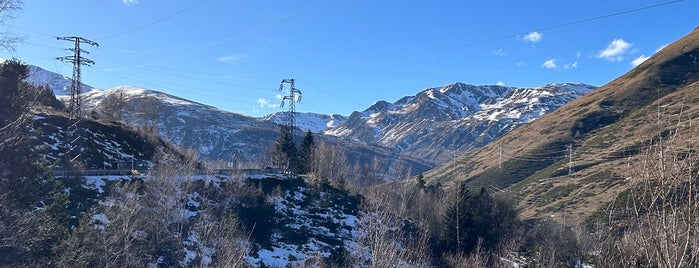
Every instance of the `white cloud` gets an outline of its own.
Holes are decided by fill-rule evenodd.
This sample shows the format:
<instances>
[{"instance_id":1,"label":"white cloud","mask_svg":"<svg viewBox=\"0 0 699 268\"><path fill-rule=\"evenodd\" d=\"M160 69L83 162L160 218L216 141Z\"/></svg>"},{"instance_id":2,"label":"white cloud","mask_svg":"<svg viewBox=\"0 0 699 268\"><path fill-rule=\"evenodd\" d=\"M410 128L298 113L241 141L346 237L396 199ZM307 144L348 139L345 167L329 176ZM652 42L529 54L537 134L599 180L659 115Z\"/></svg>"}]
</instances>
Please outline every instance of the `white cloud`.
<instances>
[{"instance_id":1,"label":"white cloud","mask_svg":"<svg viewBox=\"0 0 699 268\"><path fill-rule=\"evenodd\" d=\"M523 67L527 65L528 65L528 63L524 61L519 61L517 64L518 67Z\"/></svg>"},{"instance_id":2,"label":"white cloud","mask_svg":"<svg viewBox=\"0 0 699 268\"><path fill-rule=\"evenodd\" d=\"M661 46L654 52L656 53L660 51L669 45L670 44L665 44Z\"/></svg>"},{"instance_id":3,"label":"white cloud","mask_svg":"<svg viewBox=\"0 0 699 268\"><path fill-rule=\"evenodd\" d=\"M266 108L277 108L280 106L277 104L271 103L265 98L258 98L257 102L259 106L259 107Z\"/></svg>"},{"instance_id":4,"label":"white cloud","mask_svg":"<svg viewBox=\"0 0 699 268\"><path fill-rule=\"evenodd\" d=\"M496 84L496 85L501 86L505 86L505 83L501 81L498 81Z\"/></svg>"},{"instance_id":5,"label":"white cloud","mask_svg":"<svg viewBox=\"0 0 699 268\"><path fill-rule=\"evenodd\" d=\"M556 60L554 59L548 59L548 60L544 62L541 66L548 69L556 68L557 67Z\"/></svg>"},{"instance_id":6,"label":"white cloud","mask_svg":"<svg viewBox=\"0 0 699 268\"><path fill-rule=\"evenodd\" d=\"M236 54L218 57L217 60L220 62L228 63L232 63L232 64L236 63L240 60L246 58L246 54L242 54L238 53L240 54Z\"/></svg>"},{"instance_id":7,"label":"white cloud","mask_svg":"<svg viewBox=\"0 0 699 268\"><path fill-rule=\"evenodd\" d=\"M630 63L633 67L635 67L639 65L651 57L644 55L640 55Z\"/></svg>"},{"instance_id":8,"label":"white cloud","mask_svg":"<svg viewBox=\"0 0 699 268\"><path fill-rule=\"evenodd\" d=\"M564 66L564 69L573 69L578 67L578 63L577 61L569 64L565 64Z\"/></svg>"},{"instance_id":9,"label":"white cloud","mask_svg":"<svg viewBox=\"0 0 699 268\"><path fill-rule=\"evenodd\" d=\"M494 55L499 56L505 56L507 53L501 48L497 49L499 50L493 52Z\"/></svg>"},{"instance_id":10,"label":"white cloud","mask_svg":"<svg viewBox=\"0 0 699 268\"><path fill-rule=\"evenodd\" d=\"M581 58L582 54L581 52L577 52L576 55L577 58Z\"/></svg>"},{"instance_id":11,"label":"white cloud","mask_svg":"<svg viewBox=\"0 0 699 268\"><path fill-rule=\"evenodd\" d=\"M122 3L128 6L134 5L139 3L139 1L137 0L122 0Z\"/></svg>"},{"instance_id":12,"label":"white cloud","mask_svg":"<svg viewBox=\"0 0 699 268\"><path fill-rule=\"evenodd\" d=\"M623 57L626 52L633 44L627 42L620 38L618 39L614 39L605 49L598 52L597 57L605 59L612 62L617 62L623 60Z\"/></svg>"},{"instance_id":13,"label":"white cloud","mask_svg":"<svg viewBox=\"0 0 699 268\"><path fill-rule=\"evenodd\" d=\"M540 33L535 31L528 34L523 37L524 40L527 41L534 43L541 41L542 37L543 39L543 34Z\"/></svg>"}]
</instances>

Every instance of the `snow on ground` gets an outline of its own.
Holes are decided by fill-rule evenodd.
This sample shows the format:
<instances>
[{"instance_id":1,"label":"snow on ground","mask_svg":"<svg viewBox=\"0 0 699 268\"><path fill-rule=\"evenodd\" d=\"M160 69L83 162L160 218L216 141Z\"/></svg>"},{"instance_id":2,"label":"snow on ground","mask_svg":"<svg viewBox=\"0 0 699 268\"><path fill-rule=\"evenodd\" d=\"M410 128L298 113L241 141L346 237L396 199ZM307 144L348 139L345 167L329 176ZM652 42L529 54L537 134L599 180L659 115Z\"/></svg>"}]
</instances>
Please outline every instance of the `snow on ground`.
<instances>
[{"instance_id":1,"label":"snow on ground","mask_svg":"<svg viewBox=\"0 0 699 268\"><path fill-rule=\"evenodd\" d=\"M130 176L107 175L102 175L100 176L85 176L85 186L86 186L91 189L96 189L100 194L104 193L104 191L102 187L109 181L125 180L129 180Z\"/></svg>"}]
</instances>

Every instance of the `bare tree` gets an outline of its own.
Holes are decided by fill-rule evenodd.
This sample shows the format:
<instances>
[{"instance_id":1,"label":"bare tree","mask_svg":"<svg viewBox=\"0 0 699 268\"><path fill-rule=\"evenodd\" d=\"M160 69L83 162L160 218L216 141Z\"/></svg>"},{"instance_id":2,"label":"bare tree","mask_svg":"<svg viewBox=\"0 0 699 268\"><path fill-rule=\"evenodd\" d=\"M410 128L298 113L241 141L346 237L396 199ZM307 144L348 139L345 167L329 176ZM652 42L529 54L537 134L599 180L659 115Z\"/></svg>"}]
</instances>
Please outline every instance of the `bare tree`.
<instances>
[{"instance_id":1,"label":"bare tree","mask_svg":"<svg viewBox=\"0 0 699 268\"><path fill-rule=\"evenodd\" d=\"M21 0L0 0L0 48L1 48L7 51L14 51L14 45L20 41L24 40L24 37L15 34L7 30L7 20L14 18L14 13L22 9L23 3Z\"/></svg>"},{"instance_id":2,"label":"bare tree","mask_svg":"<svg viewBox=\"0 0 699 268\"><path fill-rule=\"evenodd\" d=\"M242 232L242 228L238 219L233 213L226 213L220 217L214 216L213 208L209 208L201 212L194 226L193 232L198 237L200 242L205 248L200 249L198 253L200 258L199 267L228 267L232 268L239 267L245 267L246 264L244 259L250 245L249 238ZM211 249L207 252L206 248Z\"/></svg>"},{"instance_id":3,"label":"bare tree","mask_svg":"<svg viewBox=\"0 0 699 268\"><path fill-rule=\"evenodd\" d=\"M311 169L316 180L323 181L338 181L346 178L350 170L346 154L340 147L327 144L328 143L322 143L314 148L314 152L310 162L312 162Z\"/></svg>"},{"instance_id":4,"label":"bare tree","mask_svg":"<svg viewBox=\"0 0 699 268\"><path fill-rule=\"evenodd\" d=\"M122 90L120 90L109 95L102 100L101 105L101 112L108 118L114 120L120 121L122 118L122 114L126 104L126 99Z\"/></svg>"},{"instance_id":5,"label":"bare tree","mask_svg":"<svg viewBox=\"0 0 699 268\"><path fill-rule=\"evenodd\" d=\"M157 125L161 115L163 108L161 102L155 97L149 96L140 100L139 105L140 114L142 118L143 123L146 129L152 133L157 133Z\"/></svg>"},{"instance_id":6,"label":"bare tree","mask_svg":"<svg viewBox=\"0 0 699 268\"><path fill-rule=\"evenodd\" d=\"M696 151L699 147L695 144L696 128L692 126L691 117L689 121L679 120L675 123L671 120L665 121L668 135L661 134L651 139L650 144L638 160L639 166L627 172L631 184L628 190L616 200L618 209L611 209L609 218L613 220L608 228L609 237L601 239L606 242L600 249L600 263L617 266L684 267L696 267L699 263L699 185L699 155ZM674 115L681 119L683 114L681 108L679 113ZM623 231L621 235L614 234L619 230Z\"/></svg>"},{"instance_id":7,"label":"bare tree","mask_svg":"<svg viewBox=\"0 0 699 268\"><path fill-rule=\"evenodd\" d=\"M429 240L429 232L422 230L411 221L397 216L389 211L389 201L380 197L380 195L374 195L368 198L372 203L359 219L357 226L358 237L356 250L354 250L355 255L350 257L354 265L362 267L366 266L377 267L430 267L431 263Z\"/></svg>"}]
</instances>

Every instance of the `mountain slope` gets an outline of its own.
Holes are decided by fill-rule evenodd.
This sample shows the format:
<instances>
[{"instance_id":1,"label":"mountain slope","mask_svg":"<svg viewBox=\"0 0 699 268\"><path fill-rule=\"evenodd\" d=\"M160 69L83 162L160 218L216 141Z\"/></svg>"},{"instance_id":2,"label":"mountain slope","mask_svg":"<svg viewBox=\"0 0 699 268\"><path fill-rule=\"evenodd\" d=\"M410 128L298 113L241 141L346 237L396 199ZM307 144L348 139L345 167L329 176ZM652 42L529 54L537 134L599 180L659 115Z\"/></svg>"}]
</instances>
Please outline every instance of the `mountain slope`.
<instances>
[{"instance_id":1,"label":"mountain slope","mask_svg":"<svg viewBox=\"0 0 699 268\"><path fill-rule=\"evenodd\" d=\"M80 152L80 160L86 170L129 170L133 169L142 170L150 168L153 160L158 150L172 151L170 147L161 140L153 137L147 137L119 124L104 123L91 120L82 120L77 123L77 130L74 136L69 135L70 125L74 123L63 114L50 111L34 111L32 125L28 132L36 134L36 139L39 145L36 149L40 151L43 158L53 163L58 171L65 171L66 153L69 149L68 141L76 140L73 146L79 147L75 150Z\"/></svg>"},{"instance_id":2,"label":"mountain slope","mask_svg":"<svg viewBox=\"0 0 699 268\"><path fill-rule=\"evenodd\" d=\"M252 165L249 167L262 168L270 163L272 147L279 134L279 127L274 118L255 118L221 110L214 107L190 101L157 91L128 86L124 86L105 90L94 90L83 95L83 107L92 114L99 116L105 108L103 101L109 96L122 95L126 106L122 115L124 122L137 125L147 125L143 104L153 101L157 107L157 132L166 140L178 146L193 149L205 160L233 162ZM386 173L399 167L406 168L416 173L426 170L434 166L419 159L402 156L397 157L393 150L383 147L370 146L356 142L342 140L335 137L317 133L315 137L318 141L342 147L350 162L348 165L367 166L375 161L380 173ZM342 120L342 117L328 117L302 114L299 119L312 118L316 121L308 126L327 124L328 120ZM296 131L296 141L299 145L305 132Z\"/></svg>"},{"instance_id":3,"label":"mountain slope","mask_svg":"<svg viewBox=\"0 0 699 268\"><path fill-rule=\"evenodd\" d=\"M635 158L647 146L672 133L686 137L688 143L697 135L692 135L691 122L699 112L699 99L695 98L699 85L699 31L695 29L692 33L665 48L631 71L589 94L570 102L557 110L503 136L498 140L457 160L455 165L445 165L430 172L425 176L434 183L447 183L453 180L463 180L471 187L489 187L493 190L505 189L519 200L525 216L564 215L582 219L588 216L626 188L626 180L641 161ZM459 174L455 179L450 174L455 171Z\"/></svg>"},{"instance_id":4,"label":"mountain slope","mask_svg":"<svg viewBox=\"0 0 699 268\"><path fill-rule=\"evenodd\" d=\"M346 121L346 117L336 114L329 115L313 113L295 113L295 125L302 131L310 131L314 133L323 133L326 129L336 127L345 122ZM288 121L289 112L279 112L263 117L263 120L267 121L271 121L277 124L286 124Z\"/></svg>"},{"instance_id":5,"label":"mountain slope","mask_svg":"<svg viewBox=\"0 0 699 268\"><path fill-rule=\"evenodd\" d=\"M593 86L581 84L555 84L532 88L520 88L496 86L478 86L456 83L444 87L427 89L415 95L402 98L394 103L381 101L362 112L355 112L340 126L326 130L327 134L397 149L403 153L438 163L446 162L456 153L461 154L471 149L481 147L501 135L535 119L594 89Z\"/></svg>"},{"instance_id":6,"label":"mountain slope","mask_svg":"<svg viewBox=\"0 0 699 268\"><path fill-rule=\"evenodd\" d=\"M66 95L70 96L70 90L72 79L63 75L58 74L44 69L37 66L29 65L29 75L26 80L28 82L36 86L44 85L48 85L51 90L53 91L56 96ZM83 83L81 88L83 93L91 91L94 88L90 86Z\"/></svg>"}]
</instances>

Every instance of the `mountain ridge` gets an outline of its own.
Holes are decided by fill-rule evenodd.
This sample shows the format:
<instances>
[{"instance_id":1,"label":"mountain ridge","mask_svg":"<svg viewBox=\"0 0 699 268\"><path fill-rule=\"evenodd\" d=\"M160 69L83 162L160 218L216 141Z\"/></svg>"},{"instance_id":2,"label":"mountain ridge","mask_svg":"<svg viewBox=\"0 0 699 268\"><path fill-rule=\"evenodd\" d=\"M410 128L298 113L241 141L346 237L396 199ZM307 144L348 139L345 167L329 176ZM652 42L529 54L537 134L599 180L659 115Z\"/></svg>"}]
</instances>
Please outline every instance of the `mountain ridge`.
<instances>
[{"instance_id":1,"label":"mountain ridge","mask_svg":"<svg viewBox=\"0 0 699 268\"><path fill-rule=\"evenodd\" d=\"M322 136L323 141L349 148L353 155L350 159L359 160L366 165L375 157L361 155L370 152L381 154L383 169L391 171L395 156L410 163L412 172L421 172L475 148L485 145L504 133L532 120L593 89L590 85L569 83L553 84L530 88L507 87L494 85L478 86L457 82L445 86L425 89L412 96L405 96L392 103L380 100L362 112L353 112L350 116L297 113L296 120L300 135L307 129ZM103 99L120 91L129 107L123 117L126 122L139 125L146 125L138 106L142 101L153 98L161 104L156 128L165 139L176 145L196 150L203 159L218 161L231 161L258 162L269 158L271 144L278 136L278 124L286 122L287 112L281 112L258 118L230 112L161 92L133 86L120 86L104 90L93 89L83 93L83 108L94 116L101 116ZM63 95L58 98L67 101L66 91L60 91Z\"/></svg>"},{"instance_id":2,"label":"mountain ridge","mask_svg":"<svg viewBox=\"0 0 699 268\"><path fill-rule=\"evenodd\" d=\"M694 95L699 86L699 29L696 30L666 47L632 70L587 95L583 96L532 122L504 135L495 141L454 161L454 165L445 165L430 171L424 176L433 183L450 183L463 180L471 188L485 187L497 191L503 191L516 197L525 217L539 217L553 215L583 219L590 216L627 187L627 179L634 170L640 170L640 152L670 133L687 136L687 142L692 142L693 135L684 120L692 121L699 108L699 100ZM456 170L460 176L455 178L450 175Z\"/></svg>"},{"instance_id":3,"label":"mountain ridge","mask_svg":"<svg viewBox=\"0 0 699 268\"><path fill-rule=\"evenodd\" d=\"M340 137L361 141L371 144L397 148L405 153L428 159L436 163L442 163L452 158L454 154L464 154L463 144L473 144L468 150L482 146L502 134L555 109L567 102L595 89L593 86L577 83L559 83L530 88L507 87L494 85L478 86L461 83L454 83L443 87L428 88L413 96L406 96L393 103L380 101L361 112L353 112L344 123L334 128L329 129L324 133Z\"/></svg>"}]
</instances>

